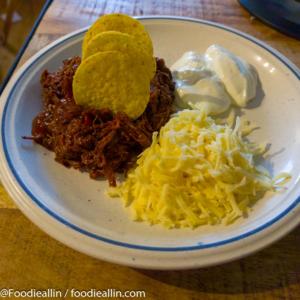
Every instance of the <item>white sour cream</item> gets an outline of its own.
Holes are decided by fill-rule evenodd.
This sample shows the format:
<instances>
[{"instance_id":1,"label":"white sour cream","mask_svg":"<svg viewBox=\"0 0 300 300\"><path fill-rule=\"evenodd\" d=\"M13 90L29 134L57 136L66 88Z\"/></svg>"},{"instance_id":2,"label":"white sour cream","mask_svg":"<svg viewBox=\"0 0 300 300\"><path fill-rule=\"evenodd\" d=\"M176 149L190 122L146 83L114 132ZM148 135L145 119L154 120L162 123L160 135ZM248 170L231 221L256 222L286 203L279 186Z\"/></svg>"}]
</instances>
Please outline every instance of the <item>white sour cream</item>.
<instances>
[{"instance_id":1,"label":"white sour cream","mask_svg":"<svg viewBox=\"0 0 300 300\"><path fill-rule=\"evenodd\" d=\"M207 114L212 115L220 114L228 109L231 103L230 97L227 94L223 84L219 81L217 77L213 76L211 77L203 78L199 80L194 84L190 85L183 85L177 88L177 92L178 96L179 106L184 108L188 107L194 109L205 110Z\"/></svg>"},{"instance_id":2,"label":"white sour cream","mask_svg":"<svg viewBox=\"0 0 300 300\"><path fill-rule=\"evenodd\" d=\"M173 76L180 86L185 84L190 85L195 83L199 80L203 78L207 77L211 75L211 71L208 69L205 57L201 54L193 51L189 51L184 53L180 59L173 64L171 68Z\"/></svg>"},{"instance_id":3,"label":"white sour cream","mask_svg":"<svg viewBox=\"0 0 300 300\"><path fill-rule=\"evenodd\" d=\"M222 47L215 45L211 45L206 51L204 55L200 53L192 51L186 52L179 60L175 62L171 68L176 85L176 102L179 107L205 110L208 114L215 115L226 111L232 102L241 107L245 106L250 99L255 98L257 82L257 75L255 70L248 63Z\"/></svg>"},{"instance_id":4,"label":"white sour cream","mask_svg":"<svg viewBox=\"0 0 300 300\"><path fill-rule=\"evenodd\" d=\"M217 45L211 45L206 51L205 56L208 67L218 76L225 86L227 91L234 101L237 106L244 107L252 99L256 96L257 80L257 74L254 68L241 58L235 55L229 51L224 48Z\"/></svg>"}]
</instances>

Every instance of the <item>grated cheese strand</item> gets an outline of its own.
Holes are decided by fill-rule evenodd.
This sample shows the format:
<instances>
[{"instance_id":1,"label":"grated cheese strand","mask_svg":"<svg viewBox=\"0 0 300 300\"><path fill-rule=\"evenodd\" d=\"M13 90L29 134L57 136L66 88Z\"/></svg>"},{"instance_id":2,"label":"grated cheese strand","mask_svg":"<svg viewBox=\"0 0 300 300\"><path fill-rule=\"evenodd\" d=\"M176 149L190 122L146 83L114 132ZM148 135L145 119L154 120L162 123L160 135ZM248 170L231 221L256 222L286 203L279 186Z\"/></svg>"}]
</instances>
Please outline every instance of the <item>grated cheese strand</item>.
<instances>
[{"instance_id":1,"label":"grated cheese strand","mask_svg":"<svg viewBox=\"0 0 300 300\"><path fill-rule=\"evenodd\" d=\"M258 200L267 190L273 190L288 179L289 174L282 174L272 179L267 170L254 164L255 157L261 154L257 146L244 139L240 127L240 120L237 119L234 128L223 124L216 124L212 118L197 110L184 110L175 114L165 126L161 128L160 134L154 132L152 145L139 156L136 168L131 171L124 182L107 193L112 197L121 197L126 205L131 208L135 220L148 222L152 224L161 224L167 228L182 227L189 227L194 228L201 225L224 223L229 224L246 215L250 206Z\"/></svg>"}]
</instances>

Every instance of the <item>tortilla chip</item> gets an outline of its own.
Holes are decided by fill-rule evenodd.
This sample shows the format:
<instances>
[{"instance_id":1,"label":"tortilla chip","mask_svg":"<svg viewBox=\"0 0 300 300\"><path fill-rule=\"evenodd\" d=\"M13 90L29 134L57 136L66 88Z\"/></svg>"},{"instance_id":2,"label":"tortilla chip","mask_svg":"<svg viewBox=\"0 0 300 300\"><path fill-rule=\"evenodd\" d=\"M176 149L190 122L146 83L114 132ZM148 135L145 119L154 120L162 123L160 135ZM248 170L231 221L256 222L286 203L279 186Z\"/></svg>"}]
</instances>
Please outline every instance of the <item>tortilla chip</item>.
<instances>
[{"instance_id":1,"label":"tortilla chip","mask_svg":"<svg viewBox=\"0 0 300 300\"><path fill-rule=\"evenodd\" d=\"M115 113L120 112L124 112L130 117L134 119L140 116L144 111L148 103L150 91L150 80L148 75L142 66L137 66L135 57L127 53L123 53L119 51L102 51L90 56L81 62L75 74L73 81L73 90L74 98L77 104L98 109L105 108L109 108Z\"/></svg>"},{"instance_id":2,"label":"tortilla chip","mask_svg":"<svg viewBox=\"0 0 300 300\"><path fill-rule=\"evenodd\" d=\"M119 51L123 53L126 53L136 58L135 64L137 64L145 66L146 71L149 75L150 80L154 77L156 70L156 66L155 59L145 51L143 47L140 46L140 44L136 43L136 39L132 36L128 34L115 31L106 31L96 35L90 40L88 44L84 55L83 60L92 55L98 52L103 51Z\"/></svg>"},{"instance_id":3,"label":"tortilla chip","mask_svg":"<svg viewBox=\"0 0 300 300\"><path fill-rule=\"evenodd\" d=\"M136 40L139 45L151 56L153 56L153 47L152 42L149 35L142 24L137 20L129 16L122 14L109 14L101 17L92 25L85 35L83 42L82 49L82 53L84 58L87 46L90 40L96 35L102 32L109 31L117 31L122 33L126 33L133 36Z\"/></svg>"}]
</instances>

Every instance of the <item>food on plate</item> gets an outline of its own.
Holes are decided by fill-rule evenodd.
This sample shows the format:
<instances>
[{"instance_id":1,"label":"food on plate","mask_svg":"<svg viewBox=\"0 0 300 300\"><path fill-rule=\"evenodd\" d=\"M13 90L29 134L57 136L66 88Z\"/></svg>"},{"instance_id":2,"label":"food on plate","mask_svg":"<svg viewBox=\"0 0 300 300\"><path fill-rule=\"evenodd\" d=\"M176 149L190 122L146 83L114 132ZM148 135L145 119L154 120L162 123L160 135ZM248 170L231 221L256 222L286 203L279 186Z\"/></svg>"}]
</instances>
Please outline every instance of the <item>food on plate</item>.
<instances>
[{"instance_id":1,"label":"food on plate","mask_svg":"<svg viewBox=\"0 0 300 300\"><path fill-rule=\"evenodd\" d=\"M211 70L215 72L220 79L224 84L227 91L234 101L236 105L241 107L245 107L248 102L255 97L256 93L257 85L257 74L255 69L243 59L235 55L231 52L222 47L216 45L212 45L207 49L205 54L207 58L208 66Z\"/></svg>"},{"instance_id":2,"label":"food on plate","mask_svg":"<svg viewBox=\"0 0 300 300\"><path fill-rule=\"evenodd\" d=\"M268 191L276 188L277 184L266 169L254 163L264 150L243 138L240 132L240 124L238 118L233 129L226 125L217 124L211 117L197 110L184 110L175 114L159 133L154 133L152 145L139 156L136 168L131 170L122 184L115 188L110 189L109 195L115 197L121 197L127 206L131 208L135 220L148 222L152 224L161 224L169 228L180 227L195 227L206 224L231 223L238 218L245 216L252 205Z\"/></svg>"},{"instance_id":3,"label":"food on plate","mask_svg":"<svg viewBox=\"0 0 300 300\"><path fill-rule=\"evenodd\" d=\"M54 152L56 160L66 166L89 172L91 178L106 177L112 187L116 185L116 173L124 173L134 165L137 155L150 145L152 140L152 133L159 130L169 119L172 109L175 88L170 70L166 66L163 59L153 58L152 41L140 22L128 16L117 14L103 16L93 24L85 36L83 44L84 60L79 57L75 57L65 60L62 67L56 72L51 73L46 70L42 73L41 80L44 102L43 111L34 118L32 126L32 136L23 138L31 139Z\"/></svg>"},{"instance_id":4,"label":"food on plate","mask_svg":"<svg viewBox=\"0 0 300 300\"><path fill-rule=\"evenodd\" d=\"M31 139L54 152L56 161L66 166L89 172L91 178L106 177L111 187L109 195L113 197L121 197L131 209L135 220L164 225L169 228L192 227L207 224L231 223L247 214L252 205L269 190L276 190L278 181L272 178L268 171L256 164L256 158L262 155L264 149L251 143L243 137L238 118L234 128L217 122L210 115L217 115L227 110L232 102L243 108L256 94L257 74L249 64L220 46L212 45L206 50L205 55L195 52L187 52L171 67L176 81L178 107L185 108L171 117L175 89L172 74L162 59L154 58L151 39L141 23L131 17L119 14L103 16L95 22L85 35L82 48L82 58L76 57L65 60L61 69L52 73L45 70L41 77L44 102L43 110L33 120L31 137L23 137ZM125 173L126 179L116 188L116 173ZM280 174L278 180L289 178L286 174Z\"/></svg>"},{"instance_id":5,"label":"food on plate","mask_svg":"<svg viewBox=\"0 0 300 300\"><path fill-rule=\"evenodd\" d=\"M89 172L92 178L104 176L108 179L110 185L116 185L115 172L123 173L133 165L137 155L144 149L151 145L152 133L160 129L168 120L172 110L172 104L174 97L174 87L170 71L165 65L162 59L157 59L157 70L150 87L149 102L143 114L137 120L132 120L123 112L114 113L108 108L99 109L83 107L75 103L72 90L73 76L81 62L80 57L76 57L64 61L63 68L52 74L45 70L41 77L44 101L44 110L36 116L33 122L31 139L47 148L55 153L55 160L64 165Z\"/></svg>"},{"instance_id":6,"label":"food on plate","mask_svg":"<svg viewBox=\"0 0 300 300\"><path fill-rule=\"evenodd\" d=\"M183 88L179 86L177 90L179 98L183 100L178 105L183 108L188 108L197 109L205 112L209 115L217 115L227 111L231 103L230 97L227 94L223 84L215 77L208 78L204 78L191 85L185 85Z\"/></svg>"},{"instance_id":7,"label":"food on plate","mask_svg":"<svg viewBox=\"0 0 300 300\"><path fill-rule=\"evenodd\" d=\"M176 101L179 107L190 108L204 110L210 115L216 115L226 111L229 107L231 103L244 108L248 102L255 97L256 93L257 85L258 80L256 70L244 60L222 47L217 45L211 45L206 51L204 55L194 51L185 52L180 59L175 62L171 68L176 84L177 97Z\"/></svg>"},{"instance_id":8,"label":"food on plate","mask_svg":"<svg viewBox=\"0 0 300 300\"><path fill-rule=\"evenodd\" d=\"M144 111L149 100L150 82L155 73L156 64L153 55L152 41L142 24L137 20L125 15L119 14L104 15L96 21L87 32L84 38L82 52L82 61L75 74L73 82L73 93L75 102L80 105L97 109L108 108L114 113L122 111L127 114L130 118L135 119L139 117Z\"/></svg>"},{"instance_id":9,"label":"food on plate","mask_svg":"<svg viewBox=\"0 0 300 300\"><path fill-rule=\"evenodd\" d=\"M83 57L85 57L85 52L89 42L91 41L93 37L102 32L109 31L115 31L128 34L133 36L136 40L138 45L144 48L147 53L151 56L153 56L153 48L151 39L148 33L145 29L143 25L137 20L129 16L122 14L110 14L102 16L91 26L87 32L84 37L82 48Z\"/></svg>"},{"instance_id":10,"label":"food on plate","mask_svg":"<svg viewBox=\"0 0 300 300\"><path fill-rule=\"evenodd\" d=\"M150 83L148 75L138 64L134 66L135 60L135 56L123 53L119 51L103 51L92 55L82 61L75 73L73 83L73 92L74 98L77 104L98 109L105 108L109 108L113 113L122 112L126 113L130 118L137 119L144 111L149 101Z\"/></svg>"},{"instance_id":11,"label":"food on plate","mask_svg":"<svg viewBox=\"0 0 300 300\"><path fill-rule=\"evenodd\" d=\"M92 38L88 44L86 49L85 56L83 60L92 55L102 51L119 51L123 53L129 53L134 56L135 60L131 63L135 64L144 65L148 68L147 73L149 74L149 78L152 79L155 74L156 63L153 54L149 55L141 45L137 43L135 38L131 35L115 31L106 31L98 34Z\"/></svg>"}]
</instances>

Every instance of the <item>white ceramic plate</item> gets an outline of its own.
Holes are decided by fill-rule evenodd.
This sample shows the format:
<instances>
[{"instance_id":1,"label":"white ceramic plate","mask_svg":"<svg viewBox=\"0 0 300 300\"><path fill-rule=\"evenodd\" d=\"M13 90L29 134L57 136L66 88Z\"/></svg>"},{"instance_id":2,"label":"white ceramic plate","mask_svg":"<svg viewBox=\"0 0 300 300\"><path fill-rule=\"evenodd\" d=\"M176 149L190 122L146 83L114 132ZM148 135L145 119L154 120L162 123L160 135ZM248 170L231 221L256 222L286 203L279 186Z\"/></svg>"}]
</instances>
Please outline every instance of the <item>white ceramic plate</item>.
<instances>
[{"instance_id":1,"label":"white ceramic plate","mask_svg":"<svg viewBox=\"0 0 300 300\"><path fill-rule=\"evenodd\" d=\"M21 210L38 226L55 238L73 248L98 258L118 263L137 267L159 269L171 269L194 268L217 264L238 258L258 250L281 237L297 225L300 219L300 185L299 181L300 169L300 92L299 71L289 60L272 48L250 36L225 26L205 21L165 17L148 17L140 19L151 35L154 45L155 55L164 58L169 67L186 50L197 50L203 52L209 45L217 43L239 55L255 66L259 74L263 89L259 94L257 100L244 112L247 118L261 127L251 138L257 142L268 141L272 144L270 166L275 174L284 170L292 175L286 191L276 194L269 194L256 205L250 216L229 226L201 227L195 230L182 229L168 230L161 227L131 221L128 210L124 208L121 201L107 198L104 193L107 186L106 181L91 180L88 175L62 166L54 161L52 153L29 141L22 140L21 136L30 134L32 118L42 109L41 87L39 81L41 72L45 69L53 71L60 67L64 59L80 54L81 43L85 30L81 30L68 35L47 46L30 59L11 80L1 98L1 151L0 155L1 179L6 188Z\"/></svg>"}]
</instances>

